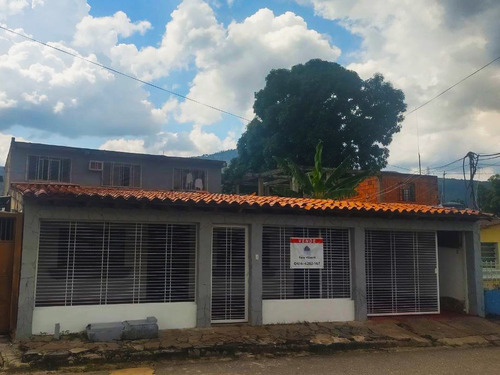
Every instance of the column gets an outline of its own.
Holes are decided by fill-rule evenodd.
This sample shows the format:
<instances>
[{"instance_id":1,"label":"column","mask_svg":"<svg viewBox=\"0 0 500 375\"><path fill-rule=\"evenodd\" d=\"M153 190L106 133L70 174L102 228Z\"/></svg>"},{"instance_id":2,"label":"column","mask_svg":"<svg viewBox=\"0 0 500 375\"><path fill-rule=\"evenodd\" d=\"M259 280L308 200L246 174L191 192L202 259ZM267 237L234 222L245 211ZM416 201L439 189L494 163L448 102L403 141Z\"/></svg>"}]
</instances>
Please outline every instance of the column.
<instances>
[{"instance_id":1,"label":"column","mask_svg":"<svg viewBox=\"0 0 500 375\"><path fill-rule=\"evenodd\" d=\"M212 237L212 225L210 221L204 219L199 225L197 264L196 296L197 310L197 327L209 327L211 323L211 259Z\"/></svg>"},{"instance_id":2,"label":"column","mask_svg":"<svg viewBox=\"0 0 500 375\"><path fill-rule=\"evenodd\" d=\"M252 325L262 325L262 224L255 224L255 223L250 226L250 232L249 265L249 313L249 323Z\"/></svg>"},{"instance_id":3,"label":"column","mask_svg":"<svg viewBox=\"0 0 500 375\"><path fill-rule=\"evenodd\" d=\"M351 248L352 296L355 306L355 320L359 321L363 321L367 319L367 305L365 259L365 229L362 227L354 227L351 231Z\"/></svg>"},{"instance_id":4,"label":"column","mask_svg":"<svg viewBox=\"0 0 500 375\"><path fill-rule=\"evenodd\" d=\"M479 225L476 223L473 230L464 232L465 242L466 263L467 275L467 283L469 307L469 313L483 317L485 316L484 303L483 281L482 276L481 253L480 238Z\"/></svg>"}]
</instances>

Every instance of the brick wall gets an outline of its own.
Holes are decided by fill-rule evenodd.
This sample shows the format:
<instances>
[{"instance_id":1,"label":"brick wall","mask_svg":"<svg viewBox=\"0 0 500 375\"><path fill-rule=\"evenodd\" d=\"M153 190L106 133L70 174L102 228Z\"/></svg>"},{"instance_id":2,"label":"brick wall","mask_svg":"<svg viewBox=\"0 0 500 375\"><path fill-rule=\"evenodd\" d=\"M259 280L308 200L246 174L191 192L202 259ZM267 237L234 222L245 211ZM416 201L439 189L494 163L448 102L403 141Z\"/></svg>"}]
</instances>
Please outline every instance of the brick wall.
<instances>
[{"instance_id":1,"label":"brick wall","mask_svg":"<svg viewBox=\"0 0 500 375\"><path fill-rule=\"evenodd\" d=\"M379 203L378 197L379 187L379 177L369 177L361 182L356 189L358 193L353 199L373 203Z\"/></svg>"},{"instance_id":2,"label":"brick wall","mask_svg":"<svg viewBox=\"0 0 500 375\"><path fill-rule=\"evenodd\" d=\"M415 176L396 173L392 174L383 174L381 177L381 192L382 190L381 202L402 202L401 197L401 187L406 184L413 184L415 193L415 202L404 202L407 203L411 203L429 205L438 205L438 183L437 176Z\"/></svg>"},{"instance_id":3,"label":"brick wall","mask_svg":"<svg viewBox=\"0 0 500 375\"><path fill-rule=\"evenodd\" d=\"M414 202L404 202L411 203L429 205L437 205L439 201L438 196L438 183L437 176L429 176L423 175L421 176L391 172L382 172L378 177L369 177L360 184L357 189L358 195L352 198L356 200L365 201L374 203L381 202L390 203L403 202L401 198L401 188L406 185L413 184L415 200Z\"/></svg>"}]
</instances>

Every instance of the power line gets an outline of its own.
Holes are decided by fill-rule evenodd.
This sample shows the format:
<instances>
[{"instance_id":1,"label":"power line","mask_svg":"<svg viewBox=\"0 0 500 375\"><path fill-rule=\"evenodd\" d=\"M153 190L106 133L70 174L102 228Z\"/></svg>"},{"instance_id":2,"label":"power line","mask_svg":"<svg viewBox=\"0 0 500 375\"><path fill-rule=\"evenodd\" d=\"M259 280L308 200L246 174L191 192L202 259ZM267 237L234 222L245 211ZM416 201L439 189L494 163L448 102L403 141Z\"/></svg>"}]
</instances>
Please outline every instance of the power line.
<instances>
[{"instance_id":1,"label":"power line","mask_svg":"<svg viewBox=\"0 0 500 375\"><path fill-rule=\"evenodd\" d=\"M387 164L387 166L388 166L399 169L408 171L412 171L412 169L408 168L395 165L391 164Z\"/></svg>"},{"instance_id":2,"label":"power line","mask_svg":"<svg viewBox=\"0 0 500 375\"><path fill-rule=\"evenodd\" d=\"M430 167L430 170L436 170L445 168L451 165L461 161L465 158L462 157L458 159L444 165L435 167Z\"/></svg>"},{"instance_id":3,"label":"power line","mask_svg":"<svg viewBox=\"0 0 500 375\"><path fill-rule=\"evenodd\" d=\"M77 58L121 76L134 80L143 84L176 96L181 98L217 111L243 120L248 122L252 121L244 117L205 103L159 86L126 73L120 71L100 63L93 61L82 56L51 45L8 28L0 25L0 28L6 31L34 42L76 58Z\"/></svg>"},{"instance_id":4,"label":"power line","mask_svg":"<svg viewBox=\"0 0 500 375\"><path fill-rule=\"evenodd\" d=\"M478 155L482 157L498 156L500 156L500 153L492 153L488 154L480 153Z\"/></svg>"},{"instance_id":5,"label":"power line","mask_svg":"<svg viewBox=\"0 0 500 375\"><path fill-rule=\"evenodd\" d=\"M498 60L500 60L500 56L491 61L485 65L476 70L467 76L463 78L454 84L438 94L426 102L425 102L419 106L408 113L405 115L408 116L430 103L452 89L479 72L484 69Z\"/></svg>"}]
</instances>

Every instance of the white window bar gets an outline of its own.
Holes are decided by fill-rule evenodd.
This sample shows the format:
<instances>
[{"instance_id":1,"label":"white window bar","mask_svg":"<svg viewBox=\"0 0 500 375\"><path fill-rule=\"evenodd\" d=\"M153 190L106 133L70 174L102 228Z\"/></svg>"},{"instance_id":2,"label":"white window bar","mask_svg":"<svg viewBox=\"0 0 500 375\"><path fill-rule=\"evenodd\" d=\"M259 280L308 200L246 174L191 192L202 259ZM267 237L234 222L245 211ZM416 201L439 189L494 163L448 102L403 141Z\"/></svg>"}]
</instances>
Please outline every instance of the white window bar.
<instances>
[{"instance_id":1,"label":"white window bar","mask_svg":"<svg viewBox=\"0 0 500 375\"><path fill-rule=\"evenodd\" d=\"M60 306L195 301L195 278L196 226L192 224L81 222L41 221L35 306Z\"/></svg>"}]
</instances>

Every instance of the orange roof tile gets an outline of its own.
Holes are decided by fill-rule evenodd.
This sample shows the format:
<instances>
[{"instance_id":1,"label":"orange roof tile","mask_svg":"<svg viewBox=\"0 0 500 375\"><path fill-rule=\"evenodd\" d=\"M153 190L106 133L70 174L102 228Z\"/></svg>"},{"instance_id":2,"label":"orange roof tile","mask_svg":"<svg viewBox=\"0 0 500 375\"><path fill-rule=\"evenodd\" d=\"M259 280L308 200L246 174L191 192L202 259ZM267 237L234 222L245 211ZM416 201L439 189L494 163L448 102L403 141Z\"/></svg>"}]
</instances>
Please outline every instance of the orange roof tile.
<instances>
[{"instance_id":1,"label":"orange roof tile","mask_svg":"<svg viewBox=\"0 0 500 375\"><path fill-rule=\"evenodd\" d=\"M297 211L322 212L348 212L398 214L414 215L460 217L475 219L483 219L483 214L478 211L468 209L462 210L454 208L447 208L414 204L392 203L374 203L357 201L283 197L269 196L219 194L206 192L187 192L122 188L90 187L68 184L40 184L18 183L11 186L24 197L45 198L75 198L79 197L103 199L123 199L127 201L139 201L158 202L187 205L225 207L292 209Z\"/></svg>"}]
</instances>

